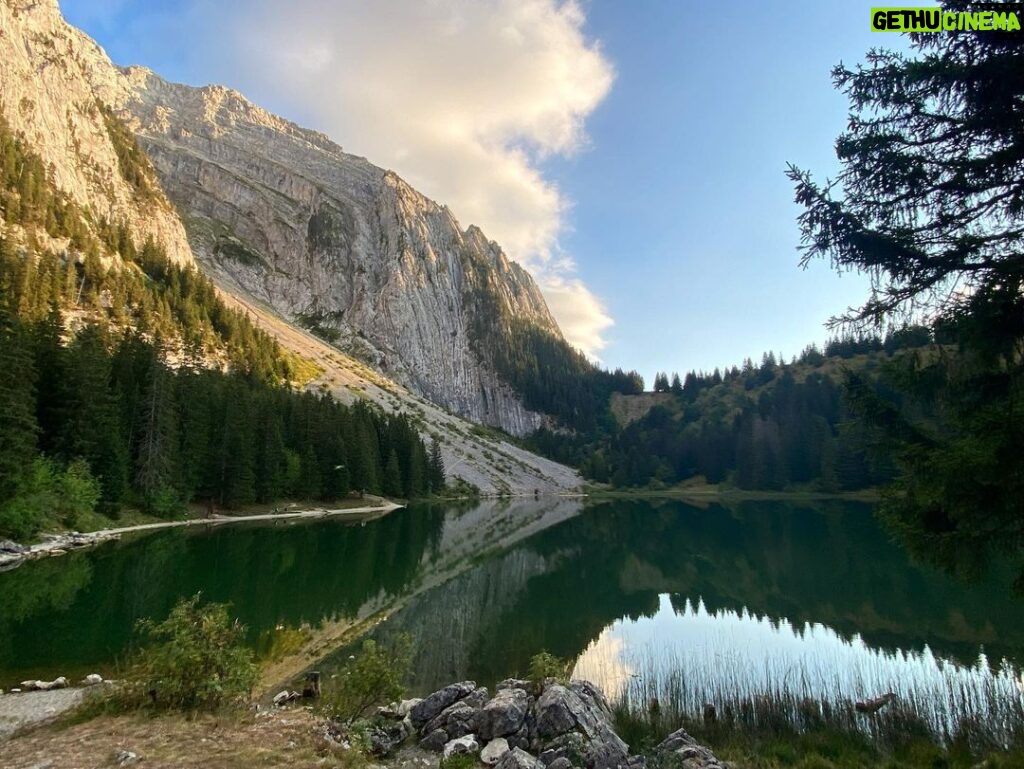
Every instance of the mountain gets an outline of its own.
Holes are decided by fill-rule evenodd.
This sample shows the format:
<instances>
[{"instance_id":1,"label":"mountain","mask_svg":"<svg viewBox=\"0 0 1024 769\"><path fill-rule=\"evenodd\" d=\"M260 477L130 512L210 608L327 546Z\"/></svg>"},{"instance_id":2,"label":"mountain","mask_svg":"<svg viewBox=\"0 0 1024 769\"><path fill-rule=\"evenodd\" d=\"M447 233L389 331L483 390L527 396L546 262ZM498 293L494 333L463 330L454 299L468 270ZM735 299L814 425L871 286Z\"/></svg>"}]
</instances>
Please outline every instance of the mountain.
<instances>
[{"instance_id":1,"label":"mountain","mask_svg":"<svg viewBox=\"0 0 1024 769\"><path fill-rule=\"evenodd\" d=\"M143 70L121 71L89 37L65 23L56 0L0 0L0 116L11 158L33 172L0 194L0 243L24 304L39 319L52 301L62 302L65 324L72 328L97 318L119 330L136 323L181 350L190 338L207 347L207 364L227 366L256 341L247 357L266 358L267 371L296 373L295 357L275 363L262 335L269 334L287 356L302 356L305 386L348 403L367 399L388 413L406 412L423 438L438 437L450 481L461 478L486 493L555 493L577 488L580 478L573 470L524 451L450 410L523 434L543 422L480 356L511 317L530 319L532 330L565 345L532 279L473 227L463 232L447 210L422 197L394 176L343 152L325 138L277 119L227 89L171 87ZM350 347L371 365L347 355L312 334L309 329ZM272 160L252 145L258 134L275 147ZM121 116L130 118L153 162L142 150ZM32 201L31 218L11 212ZM192 176L168 173L192 162ZM198 268L215 281L216 289L194 274ZM390 380L373 366L387 370L410 387ZM195 211L185 205L195 182ZM130 104L148 123L124 110ZM246 161L246 141L255 153ZM0 300L11 294L0 284Z\"/></svg>"},{"instance_id":2,"label":"mountain","mask_svg":"<svg viewBox=\"0 0 1024 769\"><path fill-rule=\"evenodd\" d=\"M133 238L141 244L151 237L161 244L172 261L189 264L193 258L182 223L160 188L131 153L131 137L100 101L95 83L117 83L122 77L97 44L65 23L54 0L1 0L0 5L0 114L24 136L51 172L57 187L95 218L126 224Z\"/></svg>"},{"instance_id":3,"label":"mountain","mask_svg":"<svg viewBox=\"0 0 1024 769\"><path fill-rule=\"evenodd\" d=\"M394 174L348 153L321 133L305 129L261 109L233 90L218 86L196 88L166 82L147 69L129 67L120 81L96 80L98 89L137 135L184 220L196 256L209 274L349 351L415 392L461 416L523 436L544 424L542 415L525 407L521 396L499 372L493 353L495 336L508 336L513 318L560 340L562 336L534 280L477 227L462 228L449 209L426 198Z\"/></svg>"}]
</instances>

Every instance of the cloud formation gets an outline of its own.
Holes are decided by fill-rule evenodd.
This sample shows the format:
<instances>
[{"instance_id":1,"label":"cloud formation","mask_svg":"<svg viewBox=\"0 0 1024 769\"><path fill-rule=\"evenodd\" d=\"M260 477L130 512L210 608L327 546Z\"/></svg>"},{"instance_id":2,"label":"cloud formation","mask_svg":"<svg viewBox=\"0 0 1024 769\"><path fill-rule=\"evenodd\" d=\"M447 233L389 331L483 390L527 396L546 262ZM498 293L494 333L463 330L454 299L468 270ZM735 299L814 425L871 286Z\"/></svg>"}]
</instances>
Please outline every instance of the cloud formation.
<instances>
[{"instance_id":1,"label":"cloud formation","mask_svg":"<svg viewBox=\"0 0 1024 769\"><path fill-rule=\"evenodd\" d=\"M398 173L427 195L450 206L463 225L476 224L535 275L568 340L595 357L604 345L603 332L613 323L597 297L576 277L574 265L558 246L569 205L562 193L538 168L545 157L570 155L586 147L585 121L610 90L614 74L598 45L584 36L584 14L576 0L289 0L249 0L244 4L195 2L189 7L190 27L207 30L211 43L193 50L229 82L255 98L286 108L290 115L326 132L346 148Z\"/></svg>"}]
</instances>

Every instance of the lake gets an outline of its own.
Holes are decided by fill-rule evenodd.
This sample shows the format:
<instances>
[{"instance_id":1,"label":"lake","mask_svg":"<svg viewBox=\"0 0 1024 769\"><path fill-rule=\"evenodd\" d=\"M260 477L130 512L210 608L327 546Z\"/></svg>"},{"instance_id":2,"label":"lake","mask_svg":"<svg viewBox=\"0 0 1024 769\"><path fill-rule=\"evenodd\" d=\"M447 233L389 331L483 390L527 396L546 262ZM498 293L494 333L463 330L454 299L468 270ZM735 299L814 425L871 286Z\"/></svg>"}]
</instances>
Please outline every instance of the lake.
<instances>
[{"instance_id":1,"label":"lake","mask_svg":"<svg viewBox=\"0 0 1024 769\"><path fill-rule=\"evenodd\" d=\"M986 583L966 585L911 561L880 529L867 505L835 501L802 505L774 502L693 505L674 500L618 500L586 504L580 499L492 501L461 507L415 506L359 526L337 520L160 531L0 573L0 688L27 678L114 672L132 639L132 627L140 617L163 617L178 598L200 592L209 600L230 602L258 648L271 644L277 628L325 622L354 623L372 617L379 639L408 632L415 643L413 690L423 692L466 677L488 685L526 671L530 657L541 649L576 660L576 674L599 682L611 696L646 702L654 697L698 713L705 702L724 710L745 699L771 696L798 710L804 697L835 702L895 693L941 733L967 714L988 720L1010 718L1024 706L1020 671L1024 656L1024 611L998 570ZM343 647L318 664L329 675L352 651Z\"/></svg>"}]
</instances>

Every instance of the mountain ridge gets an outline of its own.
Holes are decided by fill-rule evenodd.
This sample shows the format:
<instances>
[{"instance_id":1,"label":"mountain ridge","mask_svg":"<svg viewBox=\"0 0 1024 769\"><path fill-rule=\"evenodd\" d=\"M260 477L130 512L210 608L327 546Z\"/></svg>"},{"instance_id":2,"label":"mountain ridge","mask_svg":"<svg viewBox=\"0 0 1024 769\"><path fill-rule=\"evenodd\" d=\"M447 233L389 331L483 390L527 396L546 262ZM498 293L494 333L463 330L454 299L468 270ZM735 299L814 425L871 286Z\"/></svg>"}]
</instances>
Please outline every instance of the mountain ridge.
<instances>
[{"instance_id":1,"label":"mountain ridge","mask_svg":"<svg viewBox=\"0 0 1024 769\"><path fill-rule=\"evenodd\" d=\"M26 267L41 265L40 255L69 275L74 268L138 272L137 266L121 262L120 247L110 244L111 227L125 226L137 246L151 239L167 249L169 258L189 269L196 264L213 279L223 300L240 309L287 348L319 362L321 376L309 388L331 393L346 404L365 398L389 412L409 411L423 436L439 436L449 478L465 480L486 494L560 493L576 489L580 482L577 472L529 453L450 413L461 405L451 400L438 406L290 323L284 312L239 287L246 270L211 269L233 258L229 252L201 252L201 259L193 259L192 242L201 242L205 231L187 233L176 211L164 195L164 184L152 174L148 158L135 156L137 145L116 114L118 104L134 93L129 78L144 76L144 70L119 71L99 46L64 21L56 1L1 0L0 5L0 72L0 101L15 133L48 162L49 182L80 203L93 232L90 243L99 243L99 261L89 268L88 256L72 241L48 238L36 242L36 232L0 215L0 237L14 236ZM457 229L449 209L427 200L395 176L353 156L351 163L364 169L363 176L350 178L355 195L367 184L376 185L396 211L402 204L429 211L433 219L448 223L451 242L471 250L490 278L496 268L524 279L523 293L509 292L510 301L544 301L524 270L511 264L478 228ZM450 314L462 339L456 372L464 374L464 402L493 412L512 417L501 425L525 433L544 419L524 409L512 390L493 374L483 390L463 318ZM254 127L261 121L282 130L303 130L245 101ZM303 140L318 153L342 151L323 134L304 130ZM214 85L205 95L240 109L242 96L226 88ZM429 239L421 237L422 255L406 250L396 255L407 264L427 260L434 251ZM462 269L461 253L451 247L444 255L450 268ZM368 321L379 322L394 305L371 306ZM310 225L311 215L305 223L305 236L314 243L325 233ZM412 337L422 347L439 336L436 327L425 338ZM397 240L410 233L399 226L387 232ZM32 113L16 107L24 97L33 101ZM551 335L559 332L542 305ZM241 244L223 237L219 244L229 248ZM325 223L327 240L333 237L330 216ZM399 308L391 324L404 321ZM100 298L98 306L107 307L110 298Z\"/></svg>"},{"instance_id":2,"label":"mountain ridge","mask_svg":"<svg viewBox=\"0 0 1024 769\"><path fill-rule=\"evenodd\" d=\"M108 100L133 130L154 165L169 196L180 209L194 253L205 268L246 294L267 303L283 316L319 331L345 351L357 355L413 391L462 416L523 436L545 424L544 416L525 407L520 396L498 372L491 352L493 335L507 333L507 319L526 321L561 341L561 333L532 277L476 226L461 227L449 208L425 197L395 173L351 154L320 132L307 130L254 104L238 92L222 86L195 87L170 83L144 67L123 69L124 84L100 86Z\"/></svg>"}]
</instances>

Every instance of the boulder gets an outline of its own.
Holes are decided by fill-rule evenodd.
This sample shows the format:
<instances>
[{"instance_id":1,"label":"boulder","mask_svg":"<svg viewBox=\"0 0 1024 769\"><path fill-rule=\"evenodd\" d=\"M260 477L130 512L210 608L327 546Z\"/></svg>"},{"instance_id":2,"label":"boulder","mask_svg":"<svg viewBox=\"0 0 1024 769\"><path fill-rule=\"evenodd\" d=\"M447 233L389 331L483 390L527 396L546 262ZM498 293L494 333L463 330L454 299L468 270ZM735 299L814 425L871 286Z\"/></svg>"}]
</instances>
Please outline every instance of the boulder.
<instances>
[{"instance_id":1,"label":"boulder","mask_svg":"<svg viewBox=\"0 0 1024 769\"><path fill-rule=\"evenodd\" d=\"M433 693L414 706L410 712L412 722L417 729L421 729L427 723L438 716L446 708L474 692L477 688L475 682L465 681L449 685Z\"/></svg>"},{"instance_id":2,"label":"boulder","mask_svg":"<svg viewBox=\"0 0 1024 769\"><path fill-rule=\"evenodd\" d=\"M471 734L451 740L444 745L442 753L443 759L447 759L456 754L474 754L480 752L480 746L475 736Z\"/></svg>"},{"instance_id":3,"label":"boulder","mask_svg":"<svg viewBox=\"0 0 1024 769\"><path fill-rule=\"evenodd\" d=\"M503 689L521 689L529 693L535 689L534 685L531 681L524 679L509 678L498 683L496 687L496 691L499 691Z\"/></svg>"},{"instance_id":4,"label":"boulder","mask_svg":"<svg viewBox=\"0 0 1024 769\"><path fill-rule=\"evenodd\" d=\"M409 715L414 707L422 701L421 697L412 699L404 700L399 703L395 709L398 715L403 718Z\"/></svg>"},{"instance_id":5,"label":"boulder","mask_svg":"<svg viewBox=\"0 0 1024 769\"><path fill-rule=\"evenodd\" d=\"M467 700L461 700L448 707L423 727L422 731L427 734L439 729L443 729L450 739L464 736L474 731L474 725L480 709L467 704Z\"/></svg>"},{"instance_id":6,"label":"boulder","mask_svg":"<svg viewBox=\"0 0 1024 769\"><path fill-rule=\"evenodd\" d=\"M497 764L500 760L510 749L509 743L505 738L499 737L489 741L481 752L480 758L483 763L490 766Z\"/></svg>"},{"instance_id":7,"label":"boulder","mask_svg":"<svg viewBox=\"0 0 1024 769\"><path fill-rule=\"evenodd\" d=\"M567 687L575 693L592 709L598 712L610 723L613 719L613 712L602 691L594 684L588 681L582 680L573 680Z\"/></svg>"},{"instance_id":8,"label":"boulder","mask_svg":"<svg viewBox=\"0 0 1024 769\"><path fill-rule=\"evenodd\" d=\"M488 689L485 687L479 687L460 701L477 709L482 708L488 701L490 699Z\"/></svg>"},{"instance_id":9,"label":"boulder","mask_svg":"<svg viewBox=\"0 0 1024 769\"><path fill-rule=\"evenodd\" d=\"M83 680L83 685L88 686L95 686L103 683L104 679L101 675L93 673L86 676Z\"/></svg>"},{"instance_id":10,"label":"boulder","mask_svg":"<svg viewBox=\"0 0 1024 769\"><path fill-rule=\"evenodd\" d=\"M671 734L655 748L655 752L675 754L681 761L685 769L721 769L724 765L709 749L701 745L682 728Z\"/></svg>"},{"instance_id":11,"label":"boulder","mask_svg":"<svg viewBox=\"0 0 1024 769\"><path fill-rule=\"evenodd\" d=\"M543 747L551 747L550 742L573 731L583 738L582 756L588 769L607 769L626 763L629 748L614 731L611 725L611 713L606 701L598 689L590 683L575 682L568 687L557 684L549 685L537 701L536 710L537 716L536 731ZM570 760L576 763L575 757L569 755Z\"/></svg>"},{"instance_id":12,"label":"boulder","mask_svg":"<svg viewBox=\"0 0 1024 769\"><path fill-rule=\"evenodd\" d=\"M539 760L525 751L519 748L513 748L504 754L497 764L495 769L545 769Z\"/></svg>"},{"instance_id":13,"label":"boulder","mask_svg":"<svg viewBox=\"0 0 1024 769\"><path fill-rule=\"evenodd\" d=\"M9 554L22 555L29 552L29 548L19 544L10 540L0 540L0 553Z\"/></svg>"},{"instance_id":14,"label":"boulder","mask_svg":"<svg viewBox=\"0 0 1024 769\"><path fill-rule=\"evenodd\" d=\"M528 727L525 725L516 733L507 737L510 748L518 747L528 751L531 749L531 739Z\"/></svg>"},{"instance_id":15,"label":"boulder","mask_svg":"<svg viewBox=\"0 0 1024 769\"><path fill-rule=\"evenodd\" d=\"M572 769L572 762L567 757L561 756L554 759L551 763L547 765L547 769Z\"/></svg>"},{"instance_id":16,"label":"boulder","mask_svg":"<svg viewBox=\"0 0 1024 769\"><path fill-rule=\"evenodd\" d=\"M584 763L586 746L585 739L581 733L571 731L548 743L539 755L539 759L545 766L549 767L561 758L565 758L572 765L579 765Z\"/></svg>"},{"instance_id":17,"label":"boulder","mask_svg":"<svg viewBox=\"0 0 1024 769\"><path fill-rule=\"evenodd\" d=\"M441 752L449 740L447 733L443 730L439 729L428 734L420 740L419 747L425 750L433 752Z\"/></svg>"},{"instance_id":18,"label":"boulder","mask_svg":"<svg viewBox=\"0 0 1024 769\"><path fill-rule=\"evenodd\" d=\"M579 698L562 685L555 684L548 687L539 698L536 705L538 735L543 739L551 739L562 735L575 728L577 724L574 712L582 711L583 705Z\"/></svg>"},{"instance_id":19,"label":"boulder","mask_svg":"<svg viewBox=\"0 0 1024 769\"><path fill-rule=\"evenodd\" d=\"M526 691L516 688L499 689L494 698L485 704L476 716L477 733L484 740L515 734L523 727L530 704L530 698Z\"/></svg>"},{"instance_id":20,"label":"boulder","mask_svg":"<svg viewBox=\"0 0 1024 769\"><path fill-rule=\"evenodd\" d=\"M402 721L392 721L370 727L367 732L371 753L378 758L386 757L405 740L409 733Z\"/></svg>"}]
</instances>

